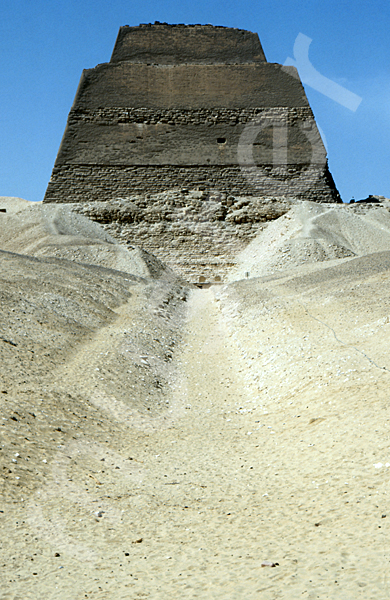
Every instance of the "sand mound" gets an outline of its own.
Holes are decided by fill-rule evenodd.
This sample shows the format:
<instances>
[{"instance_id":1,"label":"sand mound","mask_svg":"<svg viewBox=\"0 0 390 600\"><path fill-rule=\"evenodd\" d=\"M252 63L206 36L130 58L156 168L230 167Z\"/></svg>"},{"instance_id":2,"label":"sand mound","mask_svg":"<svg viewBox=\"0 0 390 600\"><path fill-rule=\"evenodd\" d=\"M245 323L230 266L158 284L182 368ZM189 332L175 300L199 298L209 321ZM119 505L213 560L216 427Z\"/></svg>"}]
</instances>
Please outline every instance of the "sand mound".
<instances>
[{"instance_id":1,"label":"sand mound","mask_svg":"<svg viewBox=\"0 0 390 600\"><path fill-rule=\"evenodd\" d=\"M237 267L229 276L230 281L251 277L259 277L285 271L305 264L363 255L390 250L390 214L383 206L331 205L322 205L309 202L300 202L285 215L273 222L253 240L237 258Z\"/></svg>"},{"instance_id":2,"label":"sand mound","mask_svg":"<svg viewBox=\"0 0 390 600\"><path fill-rule=\"evenodd\" d=\"M142 277L150 277L173 276L173 274L163 263L147 252L135 246L123 247L101 227L87 218L72 212L67 206L47 205L40 203L26 203L20 199L10 198L7 207L7 214L0 213L1 224L0 239L0 249L8 251L38 257L51 257L62 258L76 262L100 266L125 272Z\"/></svg>"},{"instance_id":3,"label":"sand mound","mask_svg":"<svg viewBox=\"0 0 390 600\"><path fill-rule=\"evenodd\" d=\"M274 274L191 291L173 277L143 278L104 266L119 265L122 250L101 227L66 211L66 207L34 205L16 214L0 214L0 244L14 251L0 251L0 490L2 504L0 513L2 584L0 599L32 598L64 600L83 597L98 600L150 597L154 600L206 598L285 599L295 598L388 600L389 584L388 538L389 420L390 251L374 252L389 243L388 214L381 209L342 207L335 211L305 203L269 227L254 243L251 259L256 267L260 257L281 269ZM291 272L279 256L279 247L290 257ZM135 269L127 255L123 255L125 267ZM97 263L81 265L81 257Z\"/></svg>"},{"instance_id":4,"label":"sand mound","mask_svg":"<svg viewBox=\"0 0 390 600\"><path fill-rule=\"evenodd\" d=\"M30 207L33 203L30 202L21 198L16 197L12 197L0 196L0 209L5 209L8 214L12 214L17 213Z\"/></svg>"}]
</instances>

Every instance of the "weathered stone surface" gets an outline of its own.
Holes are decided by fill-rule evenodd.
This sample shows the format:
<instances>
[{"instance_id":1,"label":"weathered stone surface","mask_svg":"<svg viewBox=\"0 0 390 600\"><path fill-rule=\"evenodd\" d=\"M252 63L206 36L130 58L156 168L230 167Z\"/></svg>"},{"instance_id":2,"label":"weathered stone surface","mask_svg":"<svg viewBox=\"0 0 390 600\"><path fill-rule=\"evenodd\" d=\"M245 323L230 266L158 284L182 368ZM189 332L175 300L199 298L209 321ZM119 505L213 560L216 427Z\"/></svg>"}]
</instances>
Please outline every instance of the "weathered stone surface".
<instances>
[{"instance_id":1,"label":"weathered stone surface","mask_svg":"<svg viewBox=\"0 0 390 600\"><path fill-rule=\"evenodd\" d=\"M158 195L174 188L202 191L199 202L206 202L203 213L208 214L208 197L215 196L253 197L253 208L245 209L246 228L258 227L258 203L265 207L272 198L283 205L297 199L325 202L339 202L340 198L327 165L326 153L302 85L295 68L266 62L257 34L242 30L208 26L175 26L157 24L121 28L110 62L84 71L68 121L44 201L76 203L114 203L119 199L155 194L154 204L139 213L134 225L121 230L121 235L136 236L138 245L139 232L150 227L150 214L158 221L164 202L156 199ZM237 234L230 219L212 217L210 226L215 240L214 220L218 225L223 239ZM167 242L157 230L145 235L148 248L164 259L161 245ZM206 264L205 238L196 237L196 219L192 225L191 244L204 249L202 260ZM172 264L175 243L183 237L172 229L168 263ZM194 215L190 206L186 205L187 215Z\"/></svg>"},{"instance_id":2,"label":"weathered stone surface","mask_svg":"<svg viewBox=\"0 0 390 600\"><path fill-rule=\"evenodd\" d=\"M275 197L284 195L291 187L291 197L301 197L299 190L304 179L305 185L304 199L315 201L328 198L329 192L328 172L323 173L314 168L297 171L297 177L287 182L279 176L279 172L270 165L268 170L255 171L250 178L246 179L239 166L202 166L184 167L163 165L158 169L152 169L146 166L65 165L54 168L52 176L53 194L46 201L69 202L101 201L106 198L111 201L119 197L126 197L130 194L143 194L146 188L149 193L156 193L178 187L187 189L197 189L201 191L230 193L238 195L257 195L257 186L263 186L266 193L265 199L271 194ZM292 189L295 180L298 193Z\"/></svg>"},{"instance_id":3,"label":"weathered stone surface","mask_svg":"<svg viewBox=\"0 0 390 600\"><path fill-rule=\"evenodd\" d=\"M248 63L265 61L265 56L257 34L244 30L206 25L178 25L168 26L164 23L157 23L153 25L147 24L134 27L125 26L120 28L113 53L110 62L117 62L125 60L133 62L167 64L216 64L220 63L227 64Z\"/></svg>"},{"instance_id":4,"label":"weathered stone surface","mask_svg":"<svg viewBox=\"0 0 390 600\"><path fill-rule=\"evenodd\" d=\"M247 110L161 110L157 111L141 109L85 111L79 110L72 111L69 117L67 133L61 146L56 164L141 165L198 165L240 165L240 156L238 149L244 129L254 119L279 120L286 123L287 143L287 163L296 166L310 163L312 150L310 141L300 126L303 120L315 130L315 122L309 107L298 109L279 108ZM269 125L260 131L252 148L254 164L266 165L273 163L273 127Z\"/></svg>"},{"instance_id":5,"label":"weathered stone surface","mask_svg":"<svg viewBox=\"0 0 390 600\"><path fill-rule=\"evenodd\" d=\"M211 193L195 191L172 190L162 193L133 196L106 202L80 202L70 205L73 210L99 223L114 237L126 245L134 244L143 248L183 275L191 282L198 282L202 276L208 281L225 280L229 270L236 266L236 257L267 223L286 213L292 207L292 201L286 198L261 198L240 196L236 197L222 193Z\"/></svg>"},{"instance_id":6,"label":"weathered stone surface","mask_svg":"<svg viewBox=\"0 0 390 600\"><path fill-rule=\"evenodd\" d=\"M101 64L93 69L84 70L79 86L73 109L97 109L105 106L120 107L180 109L227 108L288 107L309 107L308 102L302 85L296 74L295 68L272 63L258 63L238 65L191 65L181 64L176 66L153 64L137 64L126 62Z\"/></svg>"}]
</instances>

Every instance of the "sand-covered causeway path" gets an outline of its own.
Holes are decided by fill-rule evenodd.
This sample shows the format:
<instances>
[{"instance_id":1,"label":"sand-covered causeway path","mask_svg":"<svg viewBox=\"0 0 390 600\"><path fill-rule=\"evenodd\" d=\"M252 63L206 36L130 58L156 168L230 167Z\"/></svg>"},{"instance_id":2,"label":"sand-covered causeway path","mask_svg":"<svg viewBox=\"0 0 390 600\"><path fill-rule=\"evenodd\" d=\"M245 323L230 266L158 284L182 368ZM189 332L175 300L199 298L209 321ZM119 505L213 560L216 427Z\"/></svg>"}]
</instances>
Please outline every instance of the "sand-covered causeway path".
<instances>
[{"instance_id":1,"label":"sand-covered causeway path","mask_svg":"<svg viewBox=\"0 0 390 600\"><path fill-rule=\"evenodd\" d=\"M386 221L382 213L352 214L353 236L343 227L335 239L321 237L321 245L295 235L301 229L292 212L266 230L267 241L249 253L254 264L243 261L240 268L252 277L202 290L191 288L149 254L118 247L92 224L45 210L43 221L34 208L24 211L24 218L8 216L0 254L0 559L0 600L164 599L283 600L302 598L329 600L387 600L390 596L389 494L390 464L389 406L390 258ZM341 251L340 240L366 240L367 249L355 247ZM330 216L309 205L319 229ZM46 229L55 220L61 223L63 234L46 237ZM42 241L29 256L38 228ZM288 239L289 217L297 227ZM313 243L320 260L310 262ZM349 220L341 211L336 224ZM12 246L22 225L26 231ZM365 236L371 222L376 233Z\"/></svg>"},{"instance_id":2,"label":"sand-covered causeway path","mask_svg":"<svg viewBox=\"0 0 390 600\"><path fill-rule=\"evenodd\" d=\"M63 433L56 431L59 415L51 415L51 456L49 432L40 446L46 472L39 486L7 503L2 536L5 584L0 598L216 598L227 599L334 598L388 598L390 556L387 530L390 459L388 425L389 360L385 350L388 343L390 307L386 301L376 303L369 312L361 309L368 296L385 296L389 286L388 256L376 256L358 263L349 260L300 275L242 282L191 292L181 331L180 349L166 372L150 353L142 358L169 383L169 393L163 396L160 410L125 408L126 393L115 383L114 369L126 352L134 359L134 344L130 345L131 323L139 323L136 293L116 311L120 317L99 331L99 344L94 337L55 376L57 382L67 373L69 389L73 391L75 378L83 392L81 400L70 394L68 407L84 411L75 422L63 420ZM100 375L99 355L104 356L107 373ZM264 560L279 564L274 567L261 567ZM146 369L144 379L151 389Z\"/></svg>"}]
</instances>

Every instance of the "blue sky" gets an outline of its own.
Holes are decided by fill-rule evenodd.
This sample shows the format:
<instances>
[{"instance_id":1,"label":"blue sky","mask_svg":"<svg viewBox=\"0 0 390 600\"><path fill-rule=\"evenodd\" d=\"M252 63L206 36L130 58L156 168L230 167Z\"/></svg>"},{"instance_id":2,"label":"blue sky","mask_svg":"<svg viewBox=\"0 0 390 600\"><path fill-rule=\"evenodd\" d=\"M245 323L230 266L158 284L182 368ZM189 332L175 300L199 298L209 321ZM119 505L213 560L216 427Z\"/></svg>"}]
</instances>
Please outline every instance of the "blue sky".
<instances>
[{"instance_id":1,"label":"blue sky","mask_svg":"<svg viewBox=\"0 0 390 600\"><path fill-rule=\"evenodd\" d=\"M344 201L363 198L371 194L381 194L390 197L390 34L390 3L386 0L366 2L331 0L270 0L237 3L230 0L165 1L81 0L2 0L0 11L0 195L21 197L33 201L42 200L49 179L82 70L109 61L119 27L157 21L172 23L207 23L247 29L258 33L268 61L283 63L293 55L294 42L300 33L312 39L308 58L317 72L362 98L358 108L354 111L305 83L305 89L317 121L326 139L330 169Z\"/></svg>"}]
</instances>

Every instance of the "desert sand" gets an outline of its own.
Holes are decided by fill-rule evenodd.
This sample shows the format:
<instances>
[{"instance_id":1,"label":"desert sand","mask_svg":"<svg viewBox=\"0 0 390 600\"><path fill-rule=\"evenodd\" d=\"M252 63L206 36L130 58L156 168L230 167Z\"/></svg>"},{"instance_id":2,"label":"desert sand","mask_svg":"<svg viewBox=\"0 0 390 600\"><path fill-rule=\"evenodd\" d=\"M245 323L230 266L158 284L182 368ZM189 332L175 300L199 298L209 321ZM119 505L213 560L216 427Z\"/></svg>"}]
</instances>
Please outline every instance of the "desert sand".
<instances>
[{"instance_id":1,"label":"desert sand","mask_svg":"<svg viewBox=\"0 0 390 600\"><path fill-rule=\"evenodd\" d=\"M0 214L0 379L1 599L193 599L388 599L390 594L389 496L390 454L389 442L390 224L388 204L329 207L300 203L271 224L238 257L229 282L200 290L188 284L155 258L138 248L125 249L97 225L61 207L30 206L11 211L12 200L7 198L7 214Z\"/></svg>"}]
</instances>

